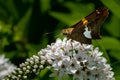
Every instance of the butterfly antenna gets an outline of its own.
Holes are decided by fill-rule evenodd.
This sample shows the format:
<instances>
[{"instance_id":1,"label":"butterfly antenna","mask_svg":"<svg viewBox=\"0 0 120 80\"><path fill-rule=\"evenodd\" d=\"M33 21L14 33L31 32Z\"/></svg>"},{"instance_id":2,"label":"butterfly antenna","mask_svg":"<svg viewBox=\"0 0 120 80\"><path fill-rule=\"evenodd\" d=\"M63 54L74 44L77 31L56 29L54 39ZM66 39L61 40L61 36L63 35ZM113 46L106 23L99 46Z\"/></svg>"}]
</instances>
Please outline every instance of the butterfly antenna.
<instances>
[{"instance_id":1,"label":"butterfly antenna","mask_svg":"<svg viewBox=\"0 0 120 80\"><path fill-rule=\"evenodd\" d=\"M42 35L46 36L51 34L55 32L47 32Z\"/></svg>"}]
</instances>

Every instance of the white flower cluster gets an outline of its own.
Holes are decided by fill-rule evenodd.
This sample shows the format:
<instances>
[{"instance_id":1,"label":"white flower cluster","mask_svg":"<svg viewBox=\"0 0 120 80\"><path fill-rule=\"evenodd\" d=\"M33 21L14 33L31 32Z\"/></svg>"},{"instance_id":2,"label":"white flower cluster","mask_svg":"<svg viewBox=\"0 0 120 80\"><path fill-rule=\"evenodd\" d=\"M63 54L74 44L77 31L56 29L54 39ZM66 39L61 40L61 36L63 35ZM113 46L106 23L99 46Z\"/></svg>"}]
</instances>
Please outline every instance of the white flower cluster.
<instances>
[{"instance_id":1,"label":"white flower cluster","mask_svg":"<svg viewBox=\"0 0 120 80\"><path fill-rule=\"evenodd\" d=\"M1 80L10 73L16 68L16 66L10 63L8 59L3 56L5 55L0 55L0 80Z\"/></svg>"},{"instance_id":2,"label":"white flower cluster","mask_svg":"<svg viewBox=\"0 0 120 80\"><path fill-rule=\"evenodd\" d=\"M57 39L56 43L51 44L51 46L49 45L48 44L47 48L41 50L38 54L41 58L41 64L45 64L46 62L52 65L48 67L54 69L53 75L52 73L50 76L53 77L56 75L60 77L57 78L60 80L62 80L63 75L65 77L71 75L73 76L73 80L115 80L113 76L115 74L111 71L112 69L109 64L106 64L106 59L100 55L102 55L102 53L101 51L100 53L98 48L93 49L93 45L81 44L79 42L69 39L71 40L64 39L63 41L59 39Z\"/></svg>"},{"instance_id":3,"label":"white flower cluster","mask_svg":"<svg viewBox=\"0 0 120 80\"><path fill-rule=\"evenodd\" d=\"M36 75L39 71L40 70L44 67L40 64L40 58L38 56L32 55L34 56L28 59L26 59L26 61L24 63L20 64L19 68L15 69L11 74L7 75L7 77L4 77L6 78L2 80L22 80L30 78L27 76L29 75L30 76L31 73L36 73Z\"/></svg>"},{"instance_id":4,"label":"white flower cluster","mask_svg":"<svg viewBox=\"0 0 120 80\"><path fill-rule=\"evenodd\" d=\"M56 42L49 45L44 49L41 50L37 53L39 54L28 59L23 63L11 74L7 76L4 80L18 80L29 79L28 75L29 75L34 72L34 73L38 73L42 69L46 67L52 70L53 68L53 73L49 76L53 77L58 76L58 79L61 80L62 80L62 77L66 77L71 76L73 77L73 80L115 80L113 76L114 76L114 72L111 71L112 69L109 64L106 64L106 59L100 55L102 55L101 51L100 53L98 49L99 48L95 48L95 50L92 45L80 44L79 42L69 39L69 40L65 38L63 41L59 39L56 40Z\"/></svg>"}]
</instances>

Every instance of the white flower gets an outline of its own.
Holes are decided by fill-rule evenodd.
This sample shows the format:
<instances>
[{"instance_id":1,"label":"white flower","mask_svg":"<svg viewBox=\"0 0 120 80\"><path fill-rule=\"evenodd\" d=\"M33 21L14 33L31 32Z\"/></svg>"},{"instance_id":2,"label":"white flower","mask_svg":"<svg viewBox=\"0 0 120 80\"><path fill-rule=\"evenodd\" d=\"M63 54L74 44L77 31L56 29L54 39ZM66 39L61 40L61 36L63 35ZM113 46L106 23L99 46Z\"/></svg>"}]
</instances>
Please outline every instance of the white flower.
<instances>
[{"instance_id":1,"label":"white flower","mask_svg":"<svg viewBox=\"0 0 120 80\"><path fill-rule=\"evenodd\" d=\"M73 75L73 80L84 80L85 79L84 75L84 71L80 68L79 67Z\"/></svg>"},{"instance_id":2,"label":"white flower","mask_svg":"<svg viewBox=\"0 0 120 80\"><path fill-rule=\"evenodd\" d=\"M3 56L5 55L0 55L0 80L4 78L4 77L12 72L16 67L16 66L10 63L8 59Z\"/></svg>"},{"instance_id":3,"label":"white flower","mask_svg":"<svg viewBox=\"0 0 120 80\"><path fill-rule=\"evenodd\" d=\"M71 58L70 64L70 68L69 69L71 73L75 73L77 70L78 69L82 66L80 64L78 60L77 62L77 60L73 58L72 60Z\"/></svg>"},{"instance_id":4,"label":"white flower","mask_svg":"<svg viewBox=\"0 0 120 80\"><path fill-rule=\"evenodd\" d=\"M34 56L26 60L26 62L21 64L19 68L16 69L13 74L8 76L5 80L10 79L14 79L12 80L19 79L23 79L28 77L27 75L33 72L36 73L40 71L44 68L46 67L52 70L54 72L49 76L51 77L58 76L58 80L62 80L62 77L65 77L72 76L73 80L115 80L113 76L114 76L114 72L111 71L112 69L109 64L105 63L108 61L103 57L102 56L102 52L100 52L98 48L93 49L93 45L83 44L80 43L76 41L69 39L66 38L62 40L58 39L57 39L55 43L51 43L53 44L47 46L46 48L39 51L37 56ZM25 71L26 69L26 73Z\"/></svg>"},{"instance_id":5,"label":"white flower","mask_svg":"<svg viewBox=\"0 0 120 80\"><path fill-rule=\"evenodd\" d=\"M113 78L114 73L111 70L113 69L109 66L108 65L110 64L106 64L107 60L103 57L102 56L103 53L98 51L100 50L97 48L95 48L94 50L93 45L84 44L80 44L79 42L69 39L69 40L65 38L64 40L63 38L63 41L59 39L57 39L57 41L53 44L45 49L41 50L44 52L47 52L43 55L47 57L48 57L48 54L50 58L47 59L51 59L53 63L51 63L51 67L54 71L52 75L58 75L59 80L61 80L63 76L68 75L73 75L73 80L104 80L114 80L114 76ZM39 52L38 54L40 56L41 56Z\"/></svg>"}]
</instances>

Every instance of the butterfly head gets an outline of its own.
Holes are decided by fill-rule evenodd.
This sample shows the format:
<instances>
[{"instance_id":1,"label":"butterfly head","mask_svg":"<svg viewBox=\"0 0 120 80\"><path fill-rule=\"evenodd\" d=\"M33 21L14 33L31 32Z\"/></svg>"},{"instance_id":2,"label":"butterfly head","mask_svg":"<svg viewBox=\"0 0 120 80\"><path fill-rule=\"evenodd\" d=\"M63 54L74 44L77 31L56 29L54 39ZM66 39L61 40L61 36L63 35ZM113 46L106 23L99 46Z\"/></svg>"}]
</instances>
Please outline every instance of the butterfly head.
<instances>
[{"instance_id":1,"label":"butterfly head","mask_svg":"<svg viewBox=\"0 0 120 80\"><path fill-rule=\"evenodd\" d=\"M68 29L63 29L62 32L63 35L69 36L73 30L75 28L66 28Z\"/></svg>"}]
</instances>

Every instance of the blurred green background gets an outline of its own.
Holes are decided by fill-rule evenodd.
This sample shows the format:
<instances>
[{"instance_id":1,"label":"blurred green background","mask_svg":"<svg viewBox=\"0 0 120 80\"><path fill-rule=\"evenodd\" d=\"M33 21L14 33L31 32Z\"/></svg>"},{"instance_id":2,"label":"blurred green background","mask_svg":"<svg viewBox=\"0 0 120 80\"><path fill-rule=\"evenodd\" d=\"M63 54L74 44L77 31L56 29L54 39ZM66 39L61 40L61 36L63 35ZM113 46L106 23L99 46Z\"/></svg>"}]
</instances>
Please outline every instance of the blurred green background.
<instances>
[{"instance_id":1,"label":"blurred green background","mask_svg":"<svg viewBox=\"0 0 120 80\"><path fill-rule=\"evenodd\" d=\"M101 31L102 39L97 41L93 41L93 45L100 47L100 51L104 52L104 56L107 58L108 62L112 66L114 73L115 71L115 76L116 80L120 80L120 4L120 0L0 0L0 54L3 54L11 60L11 62L18 66L20 63L24 62L26 58L33 56L31 55L36 55L39 50L46 47L49 44L53 42L58 38L62 38L61 31L62 29L67 28L71 25L75 24L77 22L83 18L96 9L102 6L106 6L109 10L109 15L107 19L101 27ZM46 70L43 70L38 76L32 75L31 79L34 80L41 80L43 79L48 80L48 78L50 72ZM50 78L49 80L53 80L53 78Z\"/></svg>"}]
</instances>

